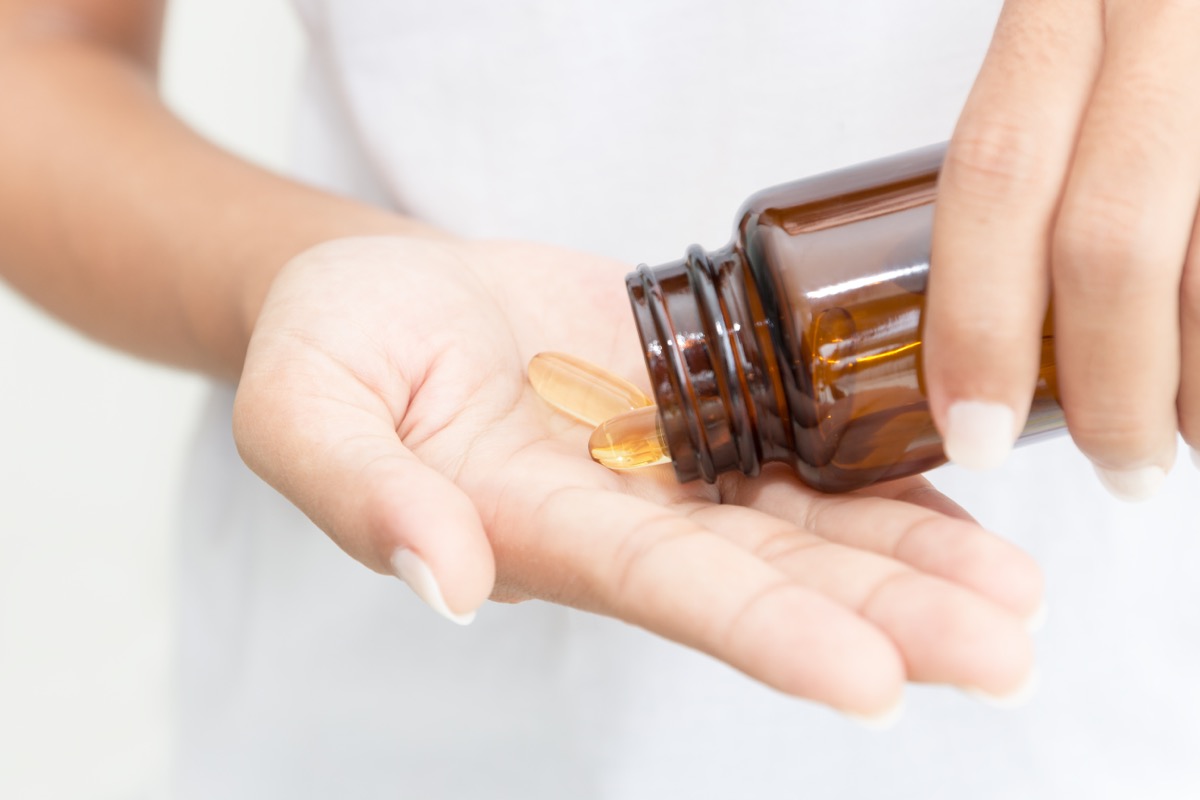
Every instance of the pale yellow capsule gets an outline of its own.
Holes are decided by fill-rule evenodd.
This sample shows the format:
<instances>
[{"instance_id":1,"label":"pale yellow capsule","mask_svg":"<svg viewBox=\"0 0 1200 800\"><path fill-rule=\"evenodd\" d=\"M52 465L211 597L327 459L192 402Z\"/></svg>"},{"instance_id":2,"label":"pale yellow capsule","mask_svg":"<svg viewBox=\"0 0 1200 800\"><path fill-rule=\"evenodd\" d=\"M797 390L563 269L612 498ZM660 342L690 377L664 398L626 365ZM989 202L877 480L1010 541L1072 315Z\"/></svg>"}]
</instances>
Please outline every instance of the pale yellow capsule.
<instances>
[{"instance_id":1,"label":"pale yellow capsule","mask_svg":"<svg viewBox=\"0 0 1200 800\"><path fill-rule=\"evenodd\" d=\"M534 356L528 367L528 378L535 391L545 401L559 411L586 424L594 426L630 410L652 406L653 400L631 383L591 363L567 354L545 351Z\"/></svg>"},{"instance_id":2,"label":"pale yellow capsule","mask_svg":"<svg viewBox=\"0 0 1200 800\"><path fill-rule=\"evenodd\" d=\"M659 423L657 406L650 406L626 412L609 419L597 427L590 438L589 447L592 458L602 465L615 470L636 469L670 462L670 457L664 434Z\"/></svg>"}]
</instances>

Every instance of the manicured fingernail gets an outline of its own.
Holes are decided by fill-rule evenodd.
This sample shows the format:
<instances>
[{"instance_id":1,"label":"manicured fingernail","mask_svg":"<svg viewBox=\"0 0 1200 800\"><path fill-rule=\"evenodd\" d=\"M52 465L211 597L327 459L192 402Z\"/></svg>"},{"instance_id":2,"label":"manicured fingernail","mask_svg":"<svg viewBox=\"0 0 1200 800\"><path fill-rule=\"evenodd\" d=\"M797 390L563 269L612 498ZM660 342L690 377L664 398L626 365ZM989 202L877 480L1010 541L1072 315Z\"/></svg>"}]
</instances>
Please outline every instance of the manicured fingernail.
<instances>
[{"instance_id":1,"label":"manicured fingernail","mask_svg":"<svg viewBox=\"0 0 1200 800\"><path fill-rule=\"evenodd\" d=\"M994 694L978 689L972 689L966 690L971 694L987 704L999 708L1011 709L1025 705L1036 692L1039 682L1039 673L1034 668L1021 684L1009 692L1002 694Z\"/></svg>"},{"instance_id":2,"label":"manicured fingernail","mask_svg":"<svg viewBox=\"0 0 1200 800\"><path fill-rule=\"evenodd\" d=\"M1166 478L1166 472L1160 467L1153 465L1131 470L1111 470L1096 465L1095 470L1103 485L1113 496L1125 501L1136 502L1148 499L1158 492Z\"/></svg>"},{"instance_id":3,"label":"manicured fingernail","mask_svg":"<svg viewBox=\"0 0 1200 800\"><path fill-rule=\"evenodd\" d=\"M1041 630L1045 625L1048 614L1047 606L1044 599L1039 606L1026 620L1026 628L1029 633L1035 633Z\"/></svg>"},{"instance_id":4,"label":"manicured fingernail","mask_svg":"<svg viewBox=\"0 0 1200 800\"><path fill-rule=\"evenodd\" d=\"M1011 408L1003 404L978 401L959 401L951 406L947 415L947 427L944 444L946 455L952 462L970 469L982 470L997 467L1003 462L1012 448L1015 438L1015 415Z\"/></svg>"},{"instance_id":5,"label":"manicured fingernail","mask_svg":"<svg viewBox=\"0 0 1200 800\"><path fill-rule=\"evenodd\" d=\"M862 714L851 712L845 712L846 716L866 728L875 731L884 731L894 728L903 715L904 707L904 700L903 695L898 702L891 708L877 714Z\"/></svg>"},{"instance_id":6,"label":"manicured fingernail","mask_svg":"<svg viewBox=\"0 0 1200 800\"><path fill-rule=\"evenodd\" d=\"M421 600L444 617L460 625L469 625L474 619L477 613L473 611L463 614L457 614L450 610L445 601L436 579L429 567L413 551L406 548L399 548L392 554L391 563L395 575L407 584Z\"/></svg>"}]
</instances>

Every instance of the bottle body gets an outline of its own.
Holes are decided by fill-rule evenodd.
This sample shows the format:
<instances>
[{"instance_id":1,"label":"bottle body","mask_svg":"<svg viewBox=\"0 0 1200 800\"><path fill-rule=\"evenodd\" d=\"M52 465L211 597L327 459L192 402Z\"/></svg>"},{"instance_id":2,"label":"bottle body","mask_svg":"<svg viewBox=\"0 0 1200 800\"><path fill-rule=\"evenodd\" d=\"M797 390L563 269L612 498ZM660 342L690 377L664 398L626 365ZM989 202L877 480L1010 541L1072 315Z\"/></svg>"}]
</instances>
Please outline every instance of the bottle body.
<instances>
[{"instance_id":1,"label":"bottle body","mask_svg":"<svg viewBox=\"0 0 1200 800\"><path fill-rule=\"evenodd\" d=\"M752 197L741 210L732 244L711 254L693 246L683 260L652 269L643 266L626 279L668 448L680 480L712 479L732 469L754 476L767 461L789 462L807 484L825 491L846 491L928 470L946 461L941 442L930 415L921 374L921 323L929 265L934 195L944 147L937 146L766 190ZM1027 441L1064 427L1062 413L1054 395L1053 336L1048 324L1044 331L1039 381L1022 440Z\"/></svg>"}]
</instances>

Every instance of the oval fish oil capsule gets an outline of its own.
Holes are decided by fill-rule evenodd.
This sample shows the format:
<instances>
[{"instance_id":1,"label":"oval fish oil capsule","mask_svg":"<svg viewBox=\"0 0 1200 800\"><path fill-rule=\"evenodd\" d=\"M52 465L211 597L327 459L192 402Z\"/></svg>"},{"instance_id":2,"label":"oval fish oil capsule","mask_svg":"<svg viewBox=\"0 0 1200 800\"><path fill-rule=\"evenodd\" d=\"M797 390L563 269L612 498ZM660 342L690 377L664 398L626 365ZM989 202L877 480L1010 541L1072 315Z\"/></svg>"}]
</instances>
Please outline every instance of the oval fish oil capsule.
<instances>
[{"instance_id":1,"label":"oval fish oil capsule","mask_svg":"<svg viewBox=\"0 0 1200 800\"><path fill-rule=\"evenodd\" d=\"M570 355L554 352L542 352L533 357L528 365L528 379L538 395L557 410L579 421L592 426L599 425L611 418L634 409L652 406L653 400L631 383L595 365Z\"/></svg>"},{"instance_id":2,"label":"oval fish oil capsule","mask_svg":"<svg viewBox=\"0 0 1200 800\"><path fill-rule=\"evenodd\" d=\"M636 469L670 462L670 456L665 437L658 419L658 410L655 405L628 411L609 419L598 426L590 438L589 447L592 458L603 466L616 470Z\"/></svg>"}]
</instances>

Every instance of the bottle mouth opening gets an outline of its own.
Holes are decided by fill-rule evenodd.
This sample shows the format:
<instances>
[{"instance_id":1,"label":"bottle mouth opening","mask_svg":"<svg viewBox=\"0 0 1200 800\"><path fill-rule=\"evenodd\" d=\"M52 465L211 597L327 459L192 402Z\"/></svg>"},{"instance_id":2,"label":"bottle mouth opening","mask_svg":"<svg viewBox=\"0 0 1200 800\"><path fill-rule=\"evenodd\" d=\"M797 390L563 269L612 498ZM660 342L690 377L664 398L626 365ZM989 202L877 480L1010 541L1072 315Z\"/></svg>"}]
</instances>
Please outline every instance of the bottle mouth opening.
<instances>
[{"instance_id":1,"label":"bottle mouth opening","mask_svg":"<svg viewBox=\"0 0 1200 800\"><path fill-rule=\"evenodd\" d=\"M760 457L744 388L738 385L738 363L718 294L718 277L711 261L703 249L693 246L685 258L653 269L642 264L626 281L668 448L680 482L702 478L711 484L721 472L736 470L752 476L759 471Z\"/></svg>"},{"instance_id":2,"label":"bottle mouth opening","mask_svg":"<svg viewBox=\"0 0 1200 800\"><path fill-rule=\"evenodd\" d=\"M676 347L677 337L665 308L664 292L653 271L647 265L641 265L626 277L626 284L639 334L666 443L679 482L693 481L702 475L699 454L700 450L693 424L684 410L685 404L681 400L687 390L688 380Z\"/></svg>"}]
</instances>

